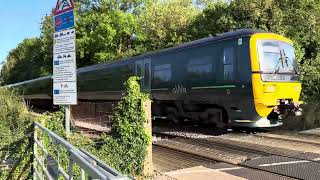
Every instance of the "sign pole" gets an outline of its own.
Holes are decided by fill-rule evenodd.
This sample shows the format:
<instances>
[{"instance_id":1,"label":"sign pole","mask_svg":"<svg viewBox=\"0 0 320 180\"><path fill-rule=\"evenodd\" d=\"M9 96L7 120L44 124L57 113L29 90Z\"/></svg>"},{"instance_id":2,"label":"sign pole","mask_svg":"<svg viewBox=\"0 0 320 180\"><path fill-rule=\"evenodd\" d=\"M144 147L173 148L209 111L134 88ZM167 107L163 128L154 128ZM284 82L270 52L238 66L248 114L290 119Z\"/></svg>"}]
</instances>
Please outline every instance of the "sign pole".
<instances>
[{"instance_id":1,"label":"sign pole","mask_svg":"<svg viewBox=\"0 0 320 180\"><path fill-rule=\"evenodd\" d=\"M65 108L65 121L66 137L69 138L70 136L70 126L71 122L70 124L71 114L71 109L70 105L66 105Z\"/></svg>"}]
</instances>

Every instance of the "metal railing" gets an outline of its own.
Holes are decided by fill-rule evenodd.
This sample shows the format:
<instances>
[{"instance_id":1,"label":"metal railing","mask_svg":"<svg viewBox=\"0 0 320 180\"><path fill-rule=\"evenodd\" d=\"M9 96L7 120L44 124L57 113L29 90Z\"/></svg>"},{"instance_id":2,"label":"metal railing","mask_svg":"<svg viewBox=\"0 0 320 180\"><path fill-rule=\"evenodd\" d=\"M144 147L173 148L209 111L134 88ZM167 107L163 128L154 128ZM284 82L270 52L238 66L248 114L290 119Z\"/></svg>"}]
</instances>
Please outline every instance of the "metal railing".
<instances>
[{"instance_id":1,"label":"metal railing","mask_svg":"<svg viewBox=\"0 0 320 180\"><path fill-rule=\"evenodd\" d=\"M106 164L88 152L78 149L62 138L48 129L44 127L39 123L35 122L34 139L34 160L33 167L34 171L33 178L35 180L40 179L38 180L50 179L48 180L67 179L69 180L74 179L79 179L83 180L87 179L118 180L126 180L131 178L122 175L117 171ZM67 152L68 156L68 171L66 172L60 164L59 161L59 153L58 151L57 159L53 159L53 155L50 155L41 142L43 139L38 138L38 132L40 132L47 135L57 150L60 147L64 148ZM76 164L80 169L80 177L74 177L74 167Z\"/></svg>"}]
</instances>

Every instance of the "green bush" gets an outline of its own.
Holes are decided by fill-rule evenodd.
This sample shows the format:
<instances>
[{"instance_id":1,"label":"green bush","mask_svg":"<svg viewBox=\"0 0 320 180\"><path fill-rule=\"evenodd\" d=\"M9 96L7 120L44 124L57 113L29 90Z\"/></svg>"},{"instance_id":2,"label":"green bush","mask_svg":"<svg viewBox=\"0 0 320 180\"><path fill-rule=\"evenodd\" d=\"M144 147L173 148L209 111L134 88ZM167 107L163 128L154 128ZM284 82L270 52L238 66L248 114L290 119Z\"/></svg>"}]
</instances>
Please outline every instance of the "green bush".
<instances>
[{"instance_id":1,"label":"green bush","mask_svg":"<svg viewBox=\"0 0 320 180\"><path fill-rule=\"evenodd\" d=\"M146 117L143 104L148 100L148 95L141 92L139 83L138 82L138 78L132 77L125 83L126 91L126 96L122 98L118 105L113 112L113 119L112 136L106 135L102 137L103 144L98 150L98 156L106 162L121 172L125 174L132 175L142 175L147 151L146 152L147 147L151 142L151 138L146 131L144 125L146 121Z\"/></svg>"},{"instance_id":2,"label":"green bush","mask_svg":"<svg viewBox=\"0 0 320 180\"><path fill-rule=\"evenodd\" d=\"M0 171L0 179L28 179L32 178L32 147L33 135L32 116L28 112L28 110L22 97L14 90L7 88L0 88L0 152L0 162L7 162L4 164L12 164L11 168L8 170Z\"/></svg>"},{"instance_id":3,"label":"green bush","mask_svg":"<svg viewBox=\"0 0 320 180\"><path fill-rule=\"evenodd\" d=\"M319 119L320 111L319 112L320 105L319 101L320 97L320 54L316 57L311 59L304 60L305 62L301 65L300 66L302 85L302 91L301 98L304 102L303 108L304 112L302 117L298 118L298 120L302 122L302 126L296 126L297 131L298 130L302 130L320 127L320 117ZM300 127L301 129L298 128Z\"/></svg>"},{"instance_id":4,"label":"green bush","mask_svg":"<svg viewBox=\"0 0 320 180\"><path fill-rule=\"evenodd\" d=\"M61 137L66 139L74 146L80 148L82 148L94 154L95 154L95 145L94 141L80 134L75 132L71 133L70 137L67 139L66 137L65 126L64 128L65 120L65 111L62 107L61 110L57 112L51 113L46 113L36 118L36 121L40 123L48 129ZM69 162L69 154L66 149L62 146L58 146L53 143L52 139L50 139L48 135L38 130L37 133L38 139L40 139L43 145L46 150L54 159L58 161L58 162L65 171L68 172ZM78 166L74 166L74 176L76 180L80 175L80 170ZM41 156L42 154L41 150L38 148L37 154ZM40 167L36 167L39 173L41 171Z\"/></svg>"}]
</instances>

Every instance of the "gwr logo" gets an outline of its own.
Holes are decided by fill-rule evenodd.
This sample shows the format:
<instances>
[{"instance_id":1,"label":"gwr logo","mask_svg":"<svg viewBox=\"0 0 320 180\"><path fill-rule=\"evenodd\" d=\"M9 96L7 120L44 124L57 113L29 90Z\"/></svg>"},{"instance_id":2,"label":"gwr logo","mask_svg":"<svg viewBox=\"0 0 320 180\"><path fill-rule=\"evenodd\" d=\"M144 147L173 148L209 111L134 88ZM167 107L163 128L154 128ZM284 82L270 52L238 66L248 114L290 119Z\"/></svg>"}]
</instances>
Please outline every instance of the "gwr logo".
<instances>
[{"instance_id":1,"label":"gwr logo","mask_svg":"<svg viewBox=\"0 0 320 180\"><path fill-rule=\"evenodd\" d=\"M177 84L177 86L176 84L172 91L174 94L183 94L181 95L186 94L187 94L187 89L182 85Z\"/></svg>"}]
</instances>

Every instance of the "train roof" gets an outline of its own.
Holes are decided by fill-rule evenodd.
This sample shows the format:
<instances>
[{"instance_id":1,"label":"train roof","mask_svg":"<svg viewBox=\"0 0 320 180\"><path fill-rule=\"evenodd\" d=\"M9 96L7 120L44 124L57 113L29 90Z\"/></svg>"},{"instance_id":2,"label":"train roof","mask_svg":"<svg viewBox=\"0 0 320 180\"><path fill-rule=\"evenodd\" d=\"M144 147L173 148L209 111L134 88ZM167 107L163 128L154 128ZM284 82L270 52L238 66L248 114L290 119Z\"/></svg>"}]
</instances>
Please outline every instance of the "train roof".
<instances>
[{"instance_id":1,"label":"train roof","mask_svg":"<svg viewBox=\"0 0 320 180\"><path fill-rule=\"evenodd\" d=\"M107 66L111 66L114 64L120 64L125 63L131 60L143 59L151 57L158 54L163 53L170 52L183 49L186 48L197 46L208 43L218 41L234 38L248 36L250 36L257 33L269 33L266 31L255 29L240 29L240 30L228 32L205 38L184 43L181 44L173 47L147 52L141 55L120 59L116 61L108 62L79 68L78 71L80 73L86 72L92 70L103 68Z\"/></svg>"},{"instance_id":2,"label":"train roof","mask_svg":"<svg viewBox=\"0 0 320 180\"><path fill-rule=\"evenodd\" d=\"M19 82L17 83L4 86L4 87L8 87L8 88L24 84L31 83L43 80L49 79L53 76L49 75L51 76L46 76L30 80L22 81L24 82Z\"/></svg>"},{"instance_id":3,"label":"train roof","mask_svg":"<svg viewBox=\"0 0 320 180\"><path fill-rule=\"evenodd\" d=\"M257 33L269 33L269 32L261 30L255 29L242 29L234 31L228 32L205 38L181 44L174 47L163 49L145 53L141 55L131 57L122 59L115 61L104 63L79 68L76 73L81 73L89 71L103 68L107 66L111 66L115 64L120 64L125 63L129 61L134 60L148 58L161 53L171 52L174 51L190 47L197 46L208 43L218 41L234 38L248 36L250 36ZM47 79L49 79L53 76L48 76L42 77L35 79L17 83L16 84L8 85L9 87L11 86L22 85L20 84L30 83Z\"/></svg>"}]
</instances>

